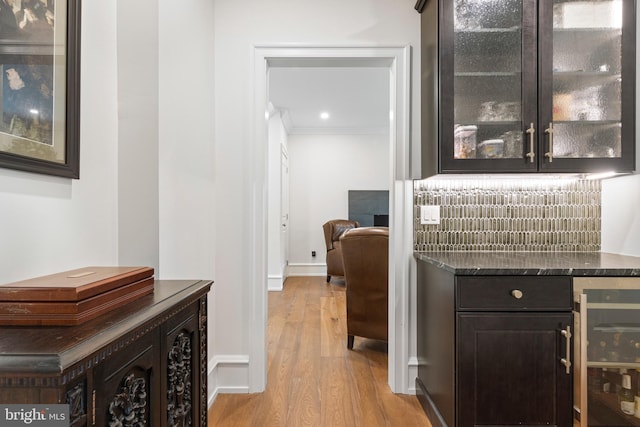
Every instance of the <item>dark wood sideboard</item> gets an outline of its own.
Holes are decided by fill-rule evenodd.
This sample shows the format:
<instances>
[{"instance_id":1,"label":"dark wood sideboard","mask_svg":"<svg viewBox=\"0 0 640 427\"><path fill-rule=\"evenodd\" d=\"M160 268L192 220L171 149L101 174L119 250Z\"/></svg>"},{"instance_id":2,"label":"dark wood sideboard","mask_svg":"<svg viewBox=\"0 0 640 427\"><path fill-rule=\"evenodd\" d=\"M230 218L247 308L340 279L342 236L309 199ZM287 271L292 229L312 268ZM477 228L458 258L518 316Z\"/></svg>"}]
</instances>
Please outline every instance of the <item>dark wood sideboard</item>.
<instances>
[{"instance_id":1,"label":"dark wood sideboard","mask_svg":"<svg viewBox=\"0 0 640 427\"><path fill-rule=\"evenodd\" d=\"M43 403L69 403L70 426L142 425L153 426L207 426L207 294L213 282L198 280L156 280L154 293L77 326L0 326L0 403L36 404Z\"/></svg>"}]
</instances>

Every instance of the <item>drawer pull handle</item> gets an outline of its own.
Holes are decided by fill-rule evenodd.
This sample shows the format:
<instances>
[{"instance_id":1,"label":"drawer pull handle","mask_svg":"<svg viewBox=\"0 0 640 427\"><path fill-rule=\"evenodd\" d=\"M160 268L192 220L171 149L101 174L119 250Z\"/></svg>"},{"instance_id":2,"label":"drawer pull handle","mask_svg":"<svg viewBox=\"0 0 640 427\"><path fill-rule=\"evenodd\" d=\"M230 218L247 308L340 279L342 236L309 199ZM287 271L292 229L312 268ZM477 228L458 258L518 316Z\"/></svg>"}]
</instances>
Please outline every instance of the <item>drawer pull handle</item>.
<instances>
[{"instance_id":1,"label":"drawer pull handle","mask_svg":"<svg viewBox=\"0 0 640 427\"><path fill-rule=\"evenodd\" d=\"M561 364L565 366L566 370L566 374L571 374L571 360L570 362L571 356L571 339L572 335L570 331L571 327L567 325L566 330L561 330L561 335L565 337L566 341L566 357L560 359Z\"/></svg>"},{"instance_id":2,"label":"drawer pull handle","mask_svg":"<svg viewBox=\"0 0 640 427\"><path fill-rule=\"evenodd\" d=\"M511 295L516 299L520 299L523 297L523 293L521 290L515 289L511 291Z\"/></svg>"}]
</instances>

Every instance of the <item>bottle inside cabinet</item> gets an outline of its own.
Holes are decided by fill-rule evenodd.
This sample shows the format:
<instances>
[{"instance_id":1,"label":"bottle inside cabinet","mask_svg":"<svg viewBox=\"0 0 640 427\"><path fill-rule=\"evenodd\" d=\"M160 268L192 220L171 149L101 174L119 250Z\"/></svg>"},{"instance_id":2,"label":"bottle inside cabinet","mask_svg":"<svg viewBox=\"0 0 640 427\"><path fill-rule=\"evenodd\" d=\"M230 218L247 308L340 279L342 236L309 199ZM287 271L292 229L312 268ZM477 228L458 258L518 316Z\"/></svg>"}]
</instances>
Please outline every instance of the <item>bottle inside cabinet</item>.
<instances>
[{"instance_id":1,"label":"bottle inside cabinet","mask_svg":"<svg viewBox=\"0 0 640 427\"><path fill-rule=\"evenodd\" d=\"M640 419L640 369L636 369L636 394L633 401L633 416L639 419ZM640 358L639 358L635 360L637 361L636 362L640 363Z\"/></svg>"}]
</instances>

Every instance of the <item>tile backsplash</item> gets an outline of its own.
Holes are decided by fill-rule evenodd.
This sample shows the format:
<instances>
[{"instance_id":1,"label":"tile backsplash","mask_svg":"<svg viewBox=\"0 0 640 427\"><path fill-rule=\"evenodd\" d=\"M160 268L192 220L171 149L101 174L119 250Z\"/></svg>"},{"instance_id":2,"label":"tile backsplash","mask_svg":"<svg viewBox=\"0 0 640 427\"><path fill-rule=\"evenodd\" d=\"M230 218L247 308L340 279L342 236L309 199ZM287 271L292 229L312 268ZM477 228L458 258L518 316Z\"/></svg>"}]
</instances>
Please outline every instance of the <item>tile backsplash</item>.
<instances>
[{"instance_id":1,"label":"tile backsplash","mask_svg":"<svg viewBox=\"0 0 640 427\"><path fill-rule=\"evenodd\" d=\"M597 180L571 179L513 179L509 178L451 179L438 178L418 181L414 185L414 250L419 252L432 251L548 251L595 252L600 251L601 209L601 183ZM439 205L441 219L438 225L421 225L420 220L420 209L421 205Z\"/></svg>"}]
</instances>

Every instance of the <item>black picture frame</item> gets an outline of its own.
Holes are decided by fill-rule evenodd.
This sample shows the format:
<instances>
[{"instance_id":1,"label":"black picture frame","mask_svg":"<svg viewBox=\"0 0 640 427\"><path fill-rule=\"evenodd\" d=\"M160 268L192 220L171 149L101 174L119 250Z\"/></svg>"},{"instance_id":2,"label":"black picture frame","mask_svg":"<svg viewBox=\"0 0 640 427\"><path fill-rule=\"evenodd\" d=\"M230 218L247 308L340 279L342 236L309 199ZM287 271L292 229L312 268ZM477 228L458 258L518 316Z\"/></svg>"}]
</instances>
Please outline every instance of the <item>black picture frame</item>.
<instances>
[{"instance_id":1,"label":"black picture frame","mask_svg":"<svg viewBox=\"0 0 640 427\"><path fill-rule=\"evenodd\" d=\"M80 60L81 0L0 0L0 69L2 73L2 82L0 86L0 167L42 174L79 179L80 119ZM16 18L16 28L8 11Z\"/></svg>"}]
</instances>

